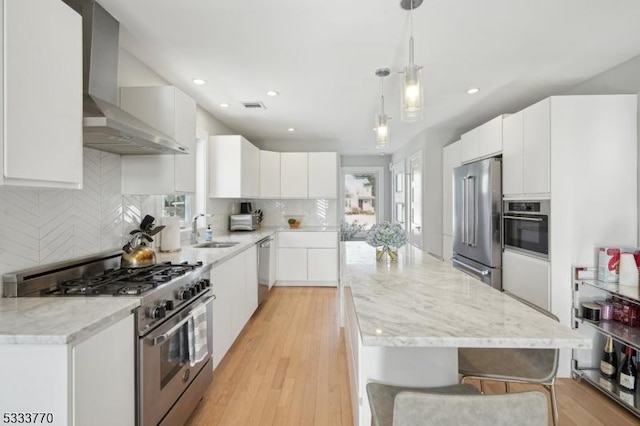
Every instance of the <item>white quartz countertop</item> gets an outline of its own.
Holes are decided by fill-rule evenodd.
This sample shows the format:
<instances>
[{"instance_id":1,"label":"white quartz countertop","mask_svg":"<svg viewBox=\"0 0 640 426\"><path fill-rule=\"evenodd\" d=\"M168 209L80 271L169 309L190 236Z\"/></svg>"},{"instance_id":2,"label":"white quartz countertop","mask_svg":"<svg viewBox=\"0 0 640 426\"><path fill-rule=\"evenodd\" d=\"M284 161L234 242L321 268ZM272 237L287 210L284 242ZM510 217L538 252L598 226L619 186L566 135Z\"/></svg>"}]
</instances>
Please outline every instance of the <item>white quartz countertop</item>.
<instances>
[{"instance_id":1,"label":"white quartz countertop","mask_svg":"<svg viewBox=\"0 0 640 426\"><path fill-rule=\"evenodd\" d=\"M591 340L501 292L494 289L441 261L417 249L406 246L400 249L398 263L381 263L375 261L375 249L362 242L347 242L342 245L341 256L341 285L345 286L346 297L352 296L363 344L377 346L433 347L511 347L534 348L591 348Z\"/></svg>"},{"instance_id":2,"label":"white quartz countertop","mask_svg":"<svg viewBox=\"0 0 640 426\"><path fill-rule=\"evenodd\" d=\"M129 315L139 304L139 300L135 298L119 297L24 297L20 298L0 298L0 344L77 344L101 330Z\"/></svg>"}]
</instances>

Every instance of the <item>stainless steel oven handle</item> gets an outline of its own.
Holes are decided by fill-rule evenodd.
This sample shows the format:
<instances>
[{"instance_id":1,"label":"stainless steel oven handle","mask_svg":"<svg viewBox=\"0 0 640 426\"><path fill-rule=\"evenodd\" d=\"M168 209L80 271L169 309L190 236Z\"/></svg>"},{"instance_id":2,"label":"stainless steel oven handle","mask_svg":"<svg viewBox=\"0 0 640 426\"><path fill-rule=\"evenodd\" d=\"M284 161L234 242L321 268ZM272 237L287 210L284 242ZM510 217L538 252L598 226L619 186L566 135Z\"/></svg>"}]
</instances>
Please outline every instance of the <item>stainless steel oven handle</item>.
<instances>
[{"instance_id":1,"label":"stainless steel oven handle","mask_svg":"<svg viewBox=\"0 0 640 426\"><path fill-rule=\"evenodd\" d=\"M152 346L155 346L162 343L168 339L172 335L176 332L186 323L195 316L191 314L186 317L180 321L166 332L153 338L148 340ZM208 303L210 301L216 299L216 295L212 295L203 300L199 305L203 305Z\"/></svg>"},{"instance_id":2,"label":"stainless steel oven handle","mask_svg":"<svg viewBox=\"0 0 640 426\"><path fill-rule=\"evenodd\" d=\"M456 259L452 259L452 263L453 262L462 266L466 268L483 276L489 275L489 271L487 270L480 270L464 263Z\"/></svg>"},{"instance_id":3,"label":"stainless steel oven handle","mask_svg":"<svg viewBox=\"0 0 640 426\"><path fill-rule=\"evenodd\" d=\"M540 222L544 221L544 218L530 217L512 216L504 215L503 218L506 219L520 220L527 221Z\"/></svg>"}]
</instances>

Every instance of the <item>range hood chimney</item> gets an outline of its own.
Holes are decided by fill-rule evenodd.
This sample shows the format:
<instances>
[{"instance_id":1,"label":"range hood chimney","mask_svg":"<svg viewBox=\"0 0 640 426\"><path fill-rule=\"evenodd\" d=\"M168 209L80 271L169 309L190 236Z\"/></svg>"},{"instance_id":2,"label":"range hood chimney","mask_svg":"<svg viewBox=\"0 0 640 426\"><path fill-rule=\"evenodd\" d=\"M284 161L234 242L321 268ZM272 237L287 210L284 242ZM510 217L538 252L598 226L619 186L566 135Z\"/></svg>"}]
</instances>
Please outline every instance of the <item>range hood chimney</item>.
<instances>
[{"instance_id":1,"label":"range hood chimney","mask_svg":"<svg viewBox=\"0 0 640 426\"><path fill-rule=\"evenodd\" d=\"M188 149L164 134L127 112L118 107L118 88L117 83L119 36L119 22L94 0L63 0L83 17L83 110L84 146L113 153L127 155L170 154L187 154Z\"/></svg>"}]
</instances>

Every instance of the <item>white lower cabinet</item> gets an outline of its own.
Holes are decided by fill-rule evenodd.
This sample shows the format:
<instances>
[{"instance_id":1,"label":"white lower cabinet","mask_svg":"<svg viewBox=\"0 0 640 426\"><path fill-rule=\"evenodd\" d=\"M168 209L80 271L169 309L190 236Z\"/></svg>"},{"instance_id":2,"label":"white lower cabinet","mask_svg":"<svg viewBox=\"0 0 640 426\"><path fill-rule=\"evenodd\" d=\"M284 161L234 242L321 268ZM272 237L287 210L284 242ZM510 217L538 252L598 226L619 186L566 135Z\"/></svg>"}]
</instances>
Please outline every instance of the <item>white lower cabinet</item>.
<instances>
[{"instance_id":1,"label":"white lower cabinet","mask_svg":"<svg viewBox=\"0 0 640 426\"><path fill-rule=\"evenodd\" d=\"M503 265L503 290L526 301L546 310L551 310L550 299L550 265L548 261L521 254L507 250L504 250L502 259Z\"/></svg>"},{"instance_id":2,"label":"white lower cabinet","mask_svg":"<svg viewBox=\"0 0 640 426\"><path fill-rule=\"evenodd\" d=\"M277 273L276 281L277 285L289 285L302 286L306 285L321 286L336 286L338 279L338 237L337 232L330 232L283 231L278 233Z\"/></svg>"},{"instance_id":3,"label":"white lower cabinet","mask_svg":"<svg viewBox=\"0 0 640 426\"><path fill-rule=\"evenodd\" d=\"M212 357L214 370L217 367L257 308L258 304L257 295L258 291L257 274L257 249L255 245L249 249L214 267L211 272L213 291L216 297L212 309L213 321L213 352Z\"/></svg>"},{"instance_id":4,"label":"white lower cabinet","mask_svg":"<svg viewBox=\"0 0 640 426\"><path fill-rule=\"evenodd\" d=\"M37 423L81 426L88 425L105 426L110 425L135 426L135 353L134 316L132 314L76 345L38 344L27 344L3 345L0 349L0 375L2 382L13 384L10 392L2 392L0 399L4 412L50 413L54 421L49 421L47 417Z\"/></svg>"}]
</instances>

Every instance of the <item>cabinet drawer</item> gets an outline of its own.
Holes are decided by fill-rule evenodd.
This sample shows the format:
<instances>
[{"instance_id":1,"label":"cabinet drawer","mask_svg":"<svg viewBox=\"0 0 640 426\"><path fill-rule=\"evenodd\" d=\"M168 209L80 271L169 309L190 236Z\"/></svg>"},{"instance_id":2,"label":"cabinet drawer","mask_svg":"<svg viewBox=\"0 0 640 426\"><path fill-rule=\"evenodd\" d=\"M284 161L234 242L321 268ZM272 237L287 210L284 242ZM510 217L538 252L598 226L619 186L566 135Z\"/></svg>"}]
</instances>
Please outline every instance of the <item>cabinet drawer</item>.
<instances>
[{"instance_id":1,"label":"cabinet drawer","mask_svg":"<svg viewBox=\"0 0 640 426\"><path fill-rule=\"evenodd\" d=\"M301 248L337 248L337 232L301 232L295 231L291 232L283 231L278 233L278 247Z\"/></svg>"}]
</instances>

